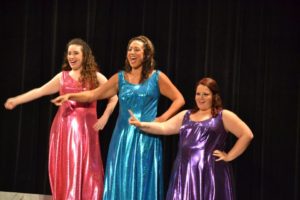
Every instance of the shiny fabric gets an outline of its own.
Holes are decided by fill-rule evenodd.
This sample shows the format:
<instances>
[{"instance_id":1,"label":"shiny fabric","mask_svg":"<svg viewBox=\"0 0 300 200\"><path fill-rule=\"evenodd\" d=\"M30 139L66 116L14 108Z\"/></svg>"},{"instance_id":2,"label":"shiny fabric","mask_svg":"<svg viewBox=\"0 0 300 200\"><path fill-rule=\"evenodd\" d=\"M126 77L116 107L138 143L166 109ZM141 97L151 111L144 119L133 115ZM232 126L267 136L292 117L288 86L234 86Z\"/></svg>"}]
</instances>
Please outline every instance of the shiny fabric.
<instances>
[{"instance_id":1,"label":"shiny fabric","mask_svg":"<svg viewBox=\"0 0 300 200\"><path fill-rule=\"evenodd\" d=\"M98 200L102 198L103 188L103 167L100 152L99 137L98 132L92 129L97 119L96 110L96 102L88 103L80 103L73 101L69 101L60 106L52 124L50 135L49 164L49 172L50 184L52 192L52 200ZM81 91L85 90L80 83L76 81L69 75L68 71L62 71L60 94L81 92Z\"/></svg>"},{"instance_id":2,"label":"shiny fabric","mask_svg":"<svg viewBox=\"0 0 300 200\"><path fill-rule=\"evenodd\" d=\"M190 119L190 111L187 111L184 117L182 126L180 130L178 150L177 156L174 164L166 199L171 200L230 200L234 199L232 183L232 173L230 164L223 161L216 162L215 158L212 154L215 149L224 150L225 146L226 138L228 134L224 128L222 118L222 111L214 118L198 122L192 121Z\"/></svg>"},{"instance_id":3,"label":"shiny fabric","mask_svg":"<svg viewBox=\"0 0 300 200\"><path fill-rule=\"evenodd\" d=\"M109 149L106 166L105 176L104 195L103 199L108 200L150 200L163 199L162 155L162 145L159 137L144 133L137 128L128 123L129 116L128 109L132 110L138 119L145 121L152 121L156 118L158 100L160 95L158 81L159 71L154 72L148 79L141 84L131 84L124 79L124 71L118 73L119 93L119 114L110 144Z\"/></svg>"}]
</instances>

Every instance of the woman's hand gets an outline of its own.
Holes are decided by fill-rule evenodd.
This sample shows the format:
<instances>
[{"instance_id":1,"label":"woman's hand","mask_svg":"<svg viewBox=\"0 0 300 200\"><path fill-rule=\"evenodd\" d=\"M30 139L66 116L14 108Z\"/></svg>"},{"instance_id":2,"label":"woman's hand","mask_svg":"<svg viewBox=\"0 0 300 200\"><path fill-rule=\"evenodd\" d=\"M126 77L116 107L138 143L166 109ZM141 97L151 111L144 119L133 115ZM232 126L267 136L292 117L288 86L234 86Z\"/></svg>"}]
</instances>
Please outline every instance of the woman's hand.
<instances>
[{"instance_id":1,"label":"woman's hand","mask_svg":"<svg viewBox=\"0 0 300 200\"><path fill-rule=\"evenodd\" d=\"M129 119L129 124L133 125L137 127L141 127L142 125L140 121L136 118L133 112L129 109L128 112L129 112L131 117Z\"/></svg>"},{"instance_id":2,"label":"woman's hand","mask_svg":"<svg viewBox=\"0 0 300 200\"><path fill-rule=\"evenodd\" d=\"M56 105L56 106L60 106L65 102L69 100L69 96L70 95L67 94L59 96L54 99L53 99L50 101Z\"/></svg>"},{"instance_id":3,"label":"woman's hand","mask_svg":"<svg viewBox=\"0 0 300 200\"><path fill-rule=\"evenodd\" d=\"M226 162L232 161L228 158L228 154L225 152L219 150L215 150L213 153L213 156L217 157L216 161L221 161L222 160Z\"/></svg>"},{"instance_id":4,"label":"woman's hand","mask_svg":"<svg viewBox=\"0 0 300 200\"><path fill-rule=\"evenodd\" d=\"M14 109L17 105L16 100L15 102L15 98L11 98L7 99L7 100L4 105L4 106L6 109L10 110Z\"/></svg>"},{"instance_id":5,"label":"woman's hand","mask_svg":"<svg viewBox=\"0 0 300 200\"><path fill-rule=\"evenodd\" d=\"M95 131L103 130L103 129L105 126L108 120L108 118L104 116L101 116L94 125L93 127Z\"/></svg>"}]
</instances>

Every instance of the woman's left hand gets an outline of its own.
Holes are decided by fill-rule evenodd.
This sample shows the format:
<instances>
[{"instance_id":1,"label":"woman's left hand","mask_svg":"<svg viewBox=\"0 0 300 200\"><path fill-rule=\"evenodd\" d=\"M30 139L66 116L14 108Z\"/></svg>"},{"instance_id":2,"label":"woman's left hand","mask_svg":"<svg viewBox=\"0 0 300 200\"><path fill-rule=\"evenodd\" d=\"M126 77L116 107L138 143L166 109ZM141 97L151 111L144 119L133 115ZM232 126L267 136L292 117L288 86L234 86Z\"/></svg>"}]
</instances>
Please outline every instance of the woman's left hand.
<instances>
[{"instance_id":1,"label":"woman's left hand","mask_svg":"<svg viewBox=\"0 0 300 200\"><path fill-rule=\"evenodd\" d=\"M218 150L216 150L213 152L213 156L217 157L216 161L221 161L222 160L226 162L230 161L228 158L228 154L226 152Z\"/></svg>"}]
</instances>

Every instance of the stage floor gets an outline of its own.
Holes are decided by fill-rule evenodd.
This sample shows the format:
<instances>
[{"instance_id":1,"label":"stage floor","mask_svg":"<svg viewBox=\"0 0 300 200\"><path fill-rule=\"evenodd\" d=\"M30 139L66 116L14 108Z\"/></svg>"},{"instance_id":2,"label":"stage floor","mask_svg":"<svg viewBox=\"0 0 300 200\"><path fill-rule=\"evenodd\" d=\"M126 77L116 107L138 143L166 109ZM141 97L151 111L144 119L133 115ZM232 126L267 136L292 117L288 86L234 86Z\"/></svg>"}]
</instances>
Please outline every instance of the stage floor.
<instances>
[{"instance_id":1,"label":"stage floor","mask_svg":"<svg viewBox=\"0 0 300 200\"><path fill-rule=\"evenodd\" d=\"M30 194L26 193L9 192L6 192L0 191L0 200L51 200L51 196L49 195Z\"/></svg>"}]
</instances>

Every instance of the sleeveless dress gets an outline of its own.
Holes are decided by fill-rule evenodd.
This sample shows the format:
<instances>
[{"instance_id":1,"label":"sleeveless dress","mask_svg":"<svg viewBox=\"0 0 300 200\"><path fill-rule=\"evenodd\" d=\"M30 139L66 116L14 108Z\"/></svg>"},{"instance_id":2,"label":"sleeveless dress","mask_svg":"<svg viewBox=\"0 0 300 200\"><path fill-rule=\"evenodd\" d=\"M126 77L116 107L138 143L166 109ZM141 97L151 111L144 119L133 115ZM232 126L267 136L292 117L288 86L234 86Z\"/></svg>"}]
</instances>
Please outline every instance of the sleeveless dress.
<instances>
[{"instance_id":1,"label":"sleeveless dress","mask_svg":"<svg viewBox=\"0 0 300 200\"><path fill-rule=\"evenodd\" d=\"M59 107L51 128L49 143L49 177L53 200L98 200L102 198L103 188L103 167L101 158L98 132L93 129L93 126L97 120L96 101L91 103L81 103L69 100ZM60 83L60 95L68 93L78 93L87 89L83 88L81 83L77 82L69 75L69 71L63 71Z\"/></svg>"},{"instance_id":2,"label":"sleeveless dress","mask_svg":"<svg viewBox=\"0 0 300 200\"><path fill-rule=\"evenodd\" d=\"M226 138L228 134L224 128L222 118L222 111L215 117L199 122L191 121L190 118L191 111L187 111L184 117L182 125L180 129L178 151L174 164L167 195L167 200L230 200L234 199L232 183L232 173L230 164L223 161L215 161L216 158L212 155L213 151L217 149L223 151L225 147Z\"/></svg>"},{"instance_id":3,"label":"sleeveless dress","mask_svg":"<svg viewBox=\"0 0 300 200\"><path fill-rule=\"evenodd\" d=\"M150 200L163 199L162 155L162 145L159 136L153 136L140 131L138 128L128 123L129 116L128 109L132 110L136 117L142 121L153 121L157 114L157 106L160 95L158 81L159 71L155 71L147 80L140 84L131 84L124 79L124 71L118 72L119 98L119 114L111 140L108 153L105 174L104 195L103 199L110 200Z\"/></svg>"}]
</instances>

